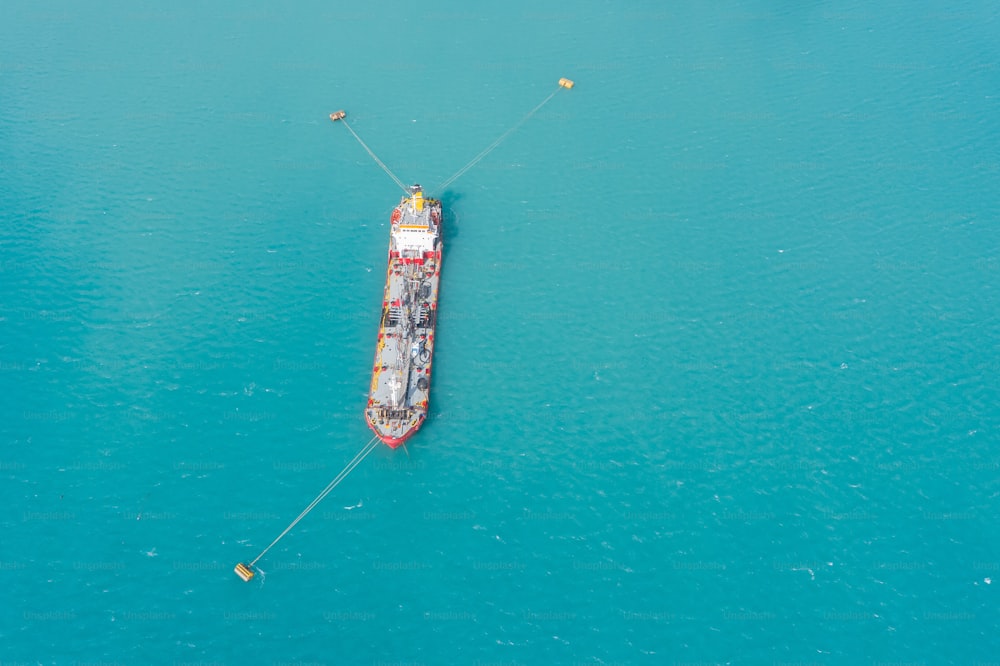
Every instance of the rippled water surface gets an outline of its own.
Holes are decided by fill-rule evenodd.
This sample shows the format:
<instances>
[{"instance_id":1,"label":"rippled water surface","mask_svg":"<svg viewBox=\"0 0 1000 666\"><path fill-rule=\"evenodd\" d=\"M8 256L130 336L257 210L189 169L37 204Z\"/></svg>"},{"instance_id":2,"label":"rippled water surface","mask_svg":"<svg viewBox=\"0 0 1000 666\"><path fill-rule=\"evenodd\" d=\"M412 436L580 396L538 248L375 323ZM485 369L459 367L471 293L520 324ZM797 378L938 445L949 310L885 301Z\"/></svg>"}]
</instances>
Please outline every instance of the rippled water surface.
<instances>
[{"instance_id":1,"label":"rippled water surface","mask_svg":"<svg viewBox=\"0 0 1000 666\"><path fill-rule=\"evenodd\" d=\"M998 317L998 9L988 2L859 3L504 3L488 10L454 2L354 4L342 3L102 3L97 9L57 0L0 7L0 499L1 663L537 663L985 663L998 655ZM445 200L447 233L431 418L405 451L380 448L258 564L264 573L245 585L231 571L260 552L370 438L362 417L378 321L389 213L401 194L346 131L326 118L343 107L353 127L404 182L418 182ZM434 189L554 90L560 75L576 80L445 192Z\"/></svg>"}]
</instances>

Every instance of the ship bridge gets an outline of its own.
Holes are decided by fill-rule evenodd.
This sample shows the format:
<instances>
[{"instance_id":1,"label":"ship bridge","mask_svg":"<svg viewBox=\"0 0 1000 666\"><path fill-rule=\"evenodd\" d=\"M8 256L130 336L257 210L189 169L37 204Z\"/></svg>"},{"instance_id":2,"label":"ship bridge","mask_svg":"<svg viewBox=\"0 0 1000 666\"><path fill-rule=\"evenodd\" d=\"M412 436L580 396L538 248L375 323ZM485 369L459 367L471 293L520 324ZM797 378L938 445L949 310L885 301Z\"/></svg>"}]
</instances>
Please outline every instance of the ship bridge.
<instances>
[{"instance_id":1,"label":"ship bridge","mask_svg":"<svg viewBox=\"0 0 1000 666\"><path fill-rule=\"evenodd\" d=\"M413 185L412 190L412 197L404 198L399 208L400 213L398 217L394 214L392 233L392 240L396 251L400 252L402 256L422 256L426 252L433 252L438 235L439 212L432 206L426 204L420 185Z\"/></svg>"}]
</instances>

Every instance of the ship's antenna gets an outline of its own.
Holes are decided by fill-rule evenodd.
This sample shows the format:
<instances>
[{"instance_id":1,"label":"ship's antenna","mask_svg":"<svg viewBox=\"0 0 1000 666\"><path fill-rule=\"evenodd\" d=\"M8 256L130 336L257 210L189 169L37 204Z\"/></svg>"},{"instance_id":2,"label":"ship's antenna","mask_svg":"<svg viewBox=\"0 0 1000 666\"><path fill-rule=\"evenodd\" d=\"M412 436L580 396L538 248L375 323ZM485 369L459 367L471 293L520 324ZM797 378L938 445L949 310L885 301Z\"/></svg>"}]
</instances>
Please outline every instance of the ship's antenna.
<instances>
[{"instance_id":1,"label":"ship's antenna","mask_svg":"<svg viewBox=\"0 0 1000 666\"><path fill-rule=\"evenodd\" d=\"M511 134L519 128L552 99L561 89L571 89L575 83L567 78L561 78L557 88L516 123L452 176L437 187L440 192L470 170L494 150Z\"/></svg>"},{"instance_id":2,"label":"ship's antenna","mask_svg":"<svg viewBox=\"0 0 1000 666\"><path fill-rule=\"evenodd\" d=\"M344 125L357 141L383 170L407 195L411 194L410 190L406 186L377 156L351 127L346 120L346 113L342 110L330 114L330 119L335 122L342 121Z\"/></svg>"},{"instance_id":3,"label":"ship's antenna","mask_svg":"<svg viewBox=\"0 0 1000 666\"><path fill-rule=\"evenodd\" d=\"M378 446L378 436L371 439L347 465L301 513L298 517L289 524L281 534L276 538L255 558L248 564L238 563L234 571L245 581L249 582L254 576L254 567L261 558L286 535L338 485Z\"/></svg>"}]
</instances>

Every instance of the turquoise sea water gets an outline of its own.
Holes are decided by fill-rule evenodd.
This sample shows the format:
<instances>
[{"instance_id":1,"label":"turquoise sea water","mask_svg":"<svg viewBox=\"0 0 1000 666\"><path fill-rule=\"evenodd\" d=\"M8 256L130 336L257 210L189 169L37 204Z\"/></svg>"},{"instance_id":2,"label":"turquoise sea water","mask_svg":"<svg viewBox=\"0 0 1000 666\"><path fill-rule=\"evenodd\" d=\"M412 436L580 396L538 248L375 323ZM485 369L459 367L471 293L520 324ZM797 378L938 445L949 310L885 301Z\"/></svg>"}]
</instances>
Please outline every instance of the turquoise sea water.
<instances>
[{"instance_id":1,"label":"turquoise sea water","mask_svg":"<svg viewBox=\"0 0 1000 666\"><path fill-rule=\"evenodd\" d=\"M749 664L996 663L1000 657L998 298L1000 11L990 2L791 2L503 4L484 9L457 2L359 3L100 3L96 8L55 0L0 5L0 522L0 663L427 664ZM259 564L266 574L244 585L231 567L258 554L370 438L362 418L381 300L388 216L400 193L328 113L338 108L396 174L443 196L449 212L431 418L405 452L380 448ZM444 193L434 189L554 89L560 75L577 81Z\"/></svg>"}]
</instances>

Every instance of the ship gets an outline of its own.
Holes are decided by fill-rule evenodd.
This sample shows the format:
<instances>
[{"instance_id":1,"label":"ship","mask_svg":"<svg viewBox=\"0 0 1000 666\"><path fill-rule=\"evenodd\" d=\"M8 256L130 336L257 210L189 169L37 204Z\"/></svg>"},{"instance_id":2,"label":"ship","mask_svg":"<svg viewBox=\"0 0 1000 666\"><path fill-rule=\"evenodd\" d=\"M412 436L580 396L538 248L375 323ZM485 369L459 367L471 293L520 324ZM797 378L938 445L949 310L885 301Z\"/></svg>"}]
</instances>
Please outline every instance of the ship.
<instances>
[{"instance_id":1,"label":"ship","mask_svg":"<svg viewBox=\"0 0 1000 666\"><path fill-rule=\"evenodd\" d=\"M406 187L350 126L343 109L329 115L332 121L343 124L374 161L407 194L393 210L391 216L388 262L376 352L365 415L368 425L382 442L394 449L400 446L422 426L428 413L443 243L442 238L442 206L440 200L425 197L419 184ZM556 89L490 145L438 187L442 191L486 157L512 133L546 104L562 89L571 90L575 84L570 78L560 78Z\"/></svg>"},{"instance_id":2,"label":"ship","mask_svg":"<svg viewBox=\"0 0 1000 666\"><path fill-rule=\"evenodd\" d=\"M382 442L394 449L400 446L420 428L427 416L429 403L443 244L442 233L442 206L440 200L424 197L421 186L415 183L391 213L387 270L377 344L365 417L369 426Z\"/></svg>"}]
</instances>

